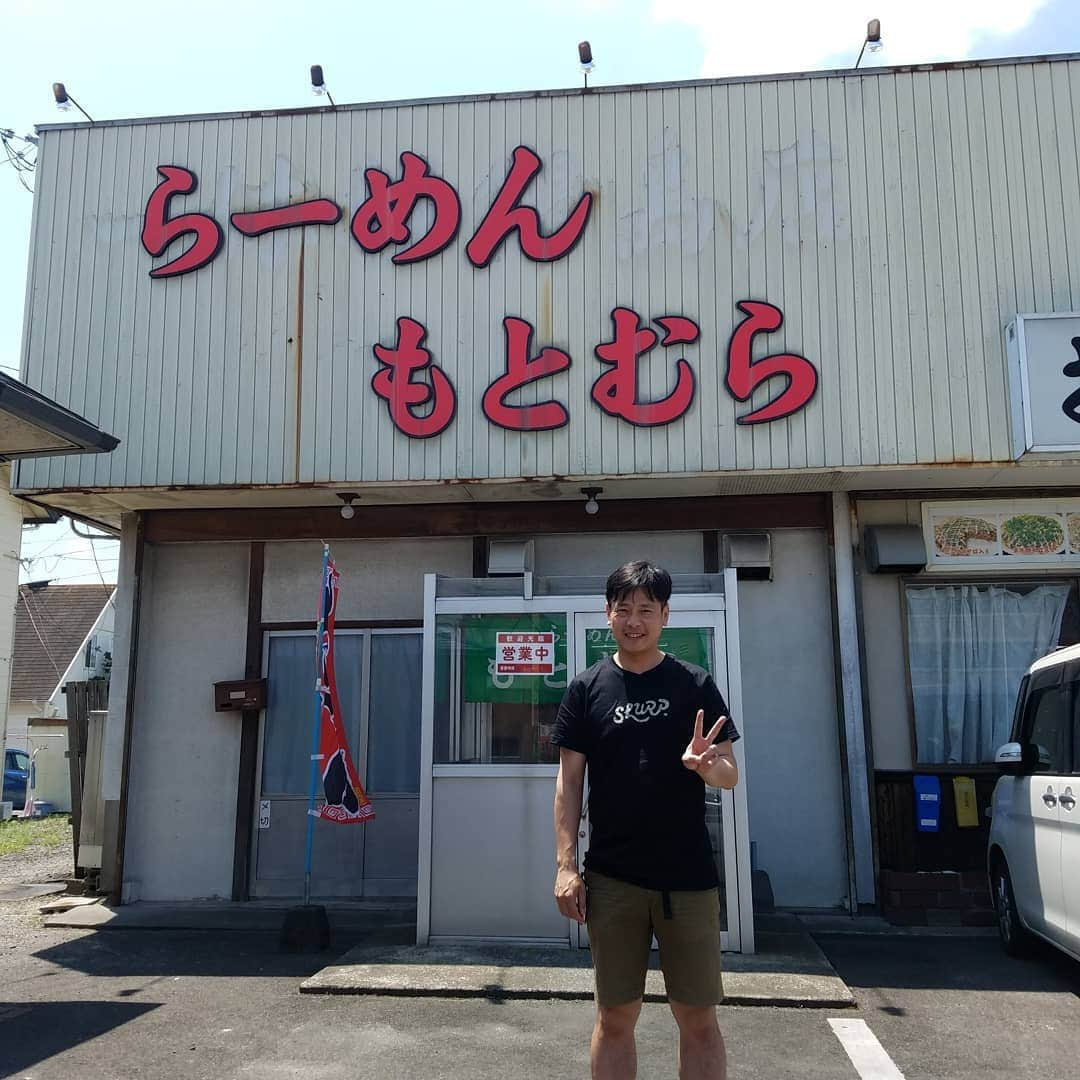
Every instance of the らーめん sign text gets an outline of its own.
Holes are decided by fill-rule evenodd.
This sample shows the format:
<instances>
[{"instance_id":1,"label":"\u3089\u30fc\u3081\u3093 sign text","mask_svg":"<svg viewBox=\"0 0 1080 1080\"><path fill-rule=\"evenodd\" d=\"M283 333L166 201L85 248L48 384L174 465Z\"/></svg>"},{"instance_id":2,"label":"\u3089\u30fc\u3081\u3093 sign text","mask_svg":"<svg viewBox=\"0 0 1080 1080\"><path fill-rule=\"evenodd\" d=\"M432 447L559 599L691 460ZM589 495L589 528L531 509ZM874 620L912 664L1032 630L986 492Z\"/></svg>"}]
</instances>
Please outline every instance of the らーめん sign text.
<instances>
[{"instance_id":1,"label":"\u3089\u30fc\u3081\u3093 sign text","mask_svg":"<svg viewBox=\"0 0 1080 1080\"><path fill-rule=\"evenodd\" d=\"M393 264L405 265L429 259L448 248L459 231L462 215L460 198L452 183L433 173L424 157L407 150L400 156L401 176L395 180L375 167L365 171L368 196L351 217L350 233L364 251L374 255L394 245ZM593 381L591 399L604 413L638 427L671 425L690 411L696 391L695 371L684 355L675 357L675 387L661 399L642 399L638 379L638 360L657 347L695 346L700 340L699 324L684 314L665 314L651 319L664 332L662 337L629 308L618 306L611 313L612 337L594 346L595 359L608 367ZM427 328L413 317L398 316L396 343L372 345L378 368L371 381L374 392L385 401L396 429L412 439L439 436L453 423L458 396L451 379L426 348ZM540 157L528 147L517 146L504 181L464 250L474 269L484 269L513 232L523 255L534 262L551 262L568 255L584 234L595 199L585 190L560 226L544 235L536 208L522 204L526 191L543 166ZM765 301L743 300L736 305L745 317L734 329L726 353L725 387L736 400L744 403L766 381L782 375L787 385L768 402L737 418L742 425L780 421L804 408L815 395L819 374L809 359L791 352L752 359L754 335L776 331L784 322L781 310ZM508 430L536 432L564 427L571 419L566 405L555 400L525 405L507 401L514 390L569 369L573 358L564 350L548 344L533 355L534 326L522 317L504 317L505 369L482 393L481 408L489 423ZM179 165L158 165L160 180L147 200L141 236L144 249L156 259L185 236L192 240L180 254L149 272L152 278L171 278L192 272L214 261L224 244L224 229L210 214L191 212L170 217L172 198L190 194L197 188L196 174ZM274 230L339 223L344 210L330 199L319 198L272 208L230 214L230 226L244 237L256 237ZM414 238L409 221L420 199L430 200L433 210L426 233Z\"/></svg>"}]
</instances>

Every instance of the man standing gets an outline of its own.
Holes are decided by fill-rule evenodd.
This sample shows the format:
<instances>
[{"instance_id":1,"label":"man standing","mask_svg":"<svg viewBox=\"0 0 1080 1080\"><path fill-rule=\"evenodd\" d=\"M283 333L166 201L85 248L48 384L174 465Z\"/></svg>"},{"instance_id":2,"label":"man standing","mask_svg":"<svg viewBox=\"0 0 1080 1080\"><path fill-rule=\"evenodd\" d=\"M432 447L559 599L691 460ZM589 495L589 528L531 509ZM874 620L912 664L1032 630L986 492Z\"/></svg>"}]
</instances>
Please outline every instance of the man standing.
<instances>
[{"instance_id":1,"label":"man standing","mask_svg":"<svg viewBox=\"0 0 1080 1080\"><path fill-rule=\"evenodd\" d=\"M727 1059L714 1008L722 1000L718 881L705 822L704 785L733 789L739 778L731 744L739 737L720 692L707 672L661 652L658 639L668 620L672 581L667 571L646 562L630 562L612 573L606 583L606 612L617 650L574 679L567 689L554 727L553 742L561 748L555 799L556 901L563 915L587 926L595 971L597 1014L590 1050L593 1080L631 1080L636 1074L635 1026L641 1009L652 936L658 940L668 1000L679 1029L679 1075L682 1080L725 1080ZM589 773L591 838L583 879L576 855L586 765Z\"/></svg>"}]
</instances>

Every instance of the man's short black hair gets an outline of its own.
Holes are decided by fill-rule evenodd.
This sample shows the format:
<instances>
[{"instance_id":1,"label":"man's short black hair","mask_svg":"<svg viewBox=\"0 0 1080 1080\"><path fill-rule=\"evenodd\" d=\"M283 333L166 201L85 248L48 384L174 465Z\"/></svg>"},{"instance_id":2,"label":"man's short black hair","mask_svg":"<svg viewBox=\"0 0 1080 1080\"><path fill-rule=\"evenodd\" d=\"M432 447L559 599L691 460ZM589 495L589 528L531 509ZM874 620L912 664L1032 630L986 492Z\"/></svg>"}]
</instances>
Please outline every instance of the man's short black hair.
<instances>
[{"instance_id":1,"label":"man's short black hair","mask_svg":"<svg viewBox=\"0 0 1080 1080\"><path fill-rule=\"evenodd\" d=\"M609 606L623 600L636 590L641 590L652 600L664 605L668 604L672 590L671 576L665 569L645 561L634 561L626 564L611 573L606 582L606 599Z\"/></svg>"}]
</instances>

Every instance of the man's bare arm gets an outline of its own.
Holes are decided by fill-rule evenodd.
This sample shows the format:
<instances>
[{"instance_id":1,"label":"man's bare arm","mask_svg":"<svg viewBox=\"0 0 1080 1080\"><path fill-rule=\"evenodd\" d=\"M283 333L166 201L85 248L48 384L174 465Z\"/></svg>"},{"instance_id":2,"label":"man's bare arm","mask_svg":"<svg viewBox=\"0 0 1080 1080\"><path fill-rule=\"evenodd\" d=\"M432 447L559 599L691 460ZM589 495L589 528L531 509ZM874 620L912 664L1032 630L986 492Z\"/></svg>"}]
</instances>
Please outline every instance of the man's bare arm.
<instances>
[{"instance_id":1,"label":"man's bare arm","mask_svg":"<svg viewBox=\"0 0 1080 1080\"><path fill-rule=\"evenodd\" d=\"M561 747L559 772L557 777L554 810L557 872L554 893L559 909L566 917L580 923L585 922L585 887L577 866L577 840L582 808L586 762L586 755Z\"/></svg>"}]
</instances>

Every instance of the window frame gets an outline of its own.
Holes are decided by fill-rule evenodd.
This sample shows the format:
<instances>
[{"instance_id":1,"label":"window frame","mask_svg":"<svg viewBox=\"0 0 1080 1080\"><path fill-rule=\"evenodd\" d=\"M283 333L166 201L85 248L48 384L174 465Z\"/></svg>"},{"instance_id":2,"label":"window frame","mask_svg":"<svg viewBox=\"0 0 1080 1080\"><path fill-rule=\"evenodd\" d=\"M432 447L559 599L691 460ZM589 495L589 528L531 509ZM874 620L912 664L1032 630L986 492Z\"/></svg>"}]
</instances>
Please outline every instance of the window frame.
<instances>
[{"instance_id":1,"label":"window frame","mask_svg":"<svg viewBox=\"0 0 1080 1080\"><path fill-rule=\"evenodd\" d=\"M945 573L938 571L932 574L900 575L898 581L904 672L904 689L907 707L909 743L913 771L925 771L945 775L996 774L998 770L994 762L955 763L940 763L919 759L911 670L907 592L908 587L931 588L945 586L967 585L981 587L1006 586L1035 588L1046 585L1066 585L1070 590L1071 602L1080 607L1080 576L1075 573L1062 573L1060 567L1054 567L1041 574L1033 573L1030 568L1008 573ZM1010 727L1010 737L1016 728L1016 705ZM1018 697L1024 686L1023 678L1017 692Z\"/></svg>"}]
</instances>

